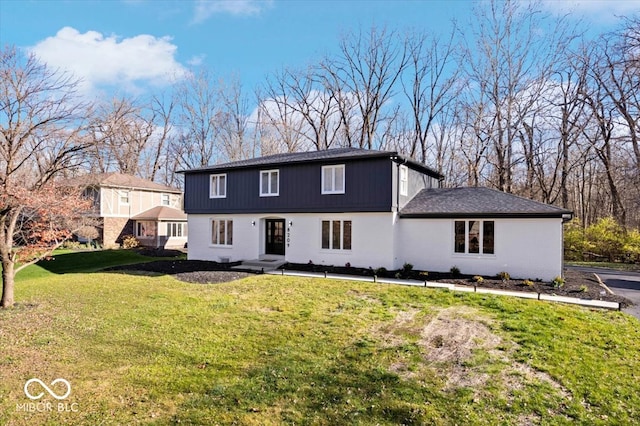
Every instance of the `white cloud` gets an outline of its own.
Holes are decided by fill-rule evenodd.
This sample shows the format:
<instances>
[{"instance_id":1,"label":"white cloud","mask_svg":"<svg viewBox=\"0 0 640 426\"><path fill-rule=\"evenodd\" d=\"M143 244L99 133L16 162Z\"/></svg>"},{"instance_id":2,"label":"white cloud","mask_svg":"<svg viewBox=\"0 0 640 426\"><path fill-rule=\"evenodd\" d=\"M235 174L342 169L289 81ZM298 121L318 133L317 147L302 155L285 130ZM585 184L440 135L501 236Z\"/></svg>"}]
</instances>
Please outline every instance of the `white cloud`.
<instances>
[{"instance_id":1,"label":"white cloud","mask_svg":"<svg viewBox=\"0 0 640 426\"><path fill-rule=\"evenodd\" d=\"M601 21L613 22L618 17L640 12L640 0L543 0L541 3L546 9L555 14L576 14Z\"/></svg>"},{"instance_id":2,"label":"white cloud","mask_svg":"<svg viewBox=\"0 0 640 426\"><path fill-rule=\"evenodd\" d=\"M259 14L264 10L273 6L273 0L198 0L195 7L194 23L202 22L206 20L214 14L229 14L237 16L248 15L255 15Z\"/></svg>"},{"instance_id":3,"label":"white cloud","mask_svg":"<svg viewBox=\"0 0 640 426\"><path fill-rule=\"evenodd\" d=\"M185 75L187 71L175 58L177 47L171 43L171 37L156 37L144 34L128 38L120 38L113 35L107 36L95 31L88 31L83 34L71 27L63 27L57 34L38 43L30 49L34 54L49 66L69 71L82 80L81 88L86 92L94 92L106 86L115 86L129 90L139 90L141 85L149 84L162 85Z\"/></svg>"},{"instance_id":4,"label":"white cloud","mask_svg":"<svg viewBox=\"0 0 640 426\"><path fill-rule=\"evenodd\" d=\"M203 64L206 55L202 54L200 55L198 55L194 56L187 61L188 64L193 67L198 67Z\"/></svg>"}]
</instances>

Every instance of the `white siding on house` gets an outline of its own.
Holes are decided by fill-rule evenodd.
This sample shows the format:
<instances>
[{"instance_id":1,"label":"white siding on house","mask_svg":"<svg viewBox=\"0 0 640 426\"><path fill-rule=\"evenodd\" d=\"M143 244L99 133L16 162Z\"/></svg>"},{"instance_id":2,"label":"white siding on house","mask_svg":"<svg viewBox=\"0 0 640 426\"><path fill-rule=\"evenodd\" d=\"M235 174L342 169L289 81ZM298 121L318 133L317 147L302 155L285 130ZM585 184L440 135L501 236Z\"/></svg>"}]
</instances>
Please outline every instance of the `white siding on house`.
<instances>
[{"instance_id":1,"label":"white siding on house","mask_svg":"<svg viewBox=\"0 0 640 426\"><path fill-rule=\"evenodd\" d=\"M399 220L395 268L400 268L406 262L413 264L415 268L429 271L444 272L449 271L452 266L457 266L463 274L494 275L504 270L515 278L543 279L548 282L562 273L562 218L548 218L546 219L482 219L495 221L495 255L474 255L454 253L454 219L403 219Z\"/></svg>"},{"instance_id":2,"label":"white siding on house","mask_svg":"<svg viewBox=\"0 0 640 426\"><path fill-rule=\"evenodd\" d=\"M285 240L290 239L285 247L285 260L294 263L309 263L343 266L348 263L355 267L371 267L375 268L383 266L389 269L393 267L393 213L343 213L327 214L277 214L255 215L248 214L234 215L188 215L188 225L190 230L199 230L189 234L188 258L192 260L203 260L220 261L222 257L234 261L256 259L265 253L265 219L285 219ZM322 250L321 245L322 220L352 221L352 250ZM229 247L211 246L211 219L226 220L233 219L233 245Z\"/></svg>"},{"instance_id":3,"label":"white siding on house","mask_svg":"<svg viewBox=\"0 0 640 426\"><path fill-rule=\"evenodd\" d=\"M137 189L124 189L108 187L100 187L100 216L105 217L118 217L129 218L157 206L163 205L162 199L163 195L169 195L169 206L178 209L182 210L182 200L179 194ZM129 204L122 204L119 197L121 192L129 192Z\"/></svg>"}]
</instances>

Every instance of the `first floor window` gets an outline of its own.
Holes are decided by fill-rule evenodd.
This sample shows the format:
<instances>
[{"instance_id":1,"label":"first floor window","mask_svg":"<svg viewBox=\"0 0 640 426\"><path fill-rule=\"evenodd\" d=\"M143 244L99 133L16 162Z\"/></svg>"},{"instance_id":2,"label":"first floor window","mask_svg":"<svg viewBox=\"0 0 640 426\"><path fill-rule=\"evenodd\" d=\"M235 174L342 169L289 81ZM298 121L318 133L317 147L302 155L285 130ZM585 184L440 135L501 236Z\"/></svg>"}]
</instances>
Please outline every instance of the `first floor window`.
<instances>
[{"instance_id":1,"label":"first floor window","mask_svg":"<svg viewBox=\"0 0 640 426\"><path fill-rule=\"evenodd\" d=\"M328 220L323 220L322 223L321 237L322 243L321 245L322 249L341 250L351 250L352 230L352 221Z\"/></svg>"},{"instance_id":2,"label":"first floor window","mask_svg":"<svg viewBox=\"0 0 640 426\"><path fill-rule=\"evenodd\" d=\"M480 220L467 220L463 221L454 221L454 252L468 254L494 254L494 241L495 225L494 221Z\"/></svg>"},{"instance_id":3,"label":"first floor window","mask_svg":"<svg viewBox=\"0 0 640 426\"><path fill-rule=\"evenodd\" d=\"M231 246L233 243L233 220L217 220L213 219L211 223L212 223L211 230L211 241L212 245L226 245Z\"/></svg>"},{"instance_id":4,"label":"first floor window","mask_svg":"<svg viewBox=\"0 0 640 426\"><path fill-rule=\"evenodd\" d=\"M187 223L177 222L169 222L165 225L167 225L167 231L166 235L169 237L180 237L187 236L187 232L186 231L187 227Z\"/></svg>"},{"instance_id":5,"label":"first floor window","mask_svg":"<svg viewBox=\"0 0 640 426\"><path fill-rule=\"evenodd\" d=\"M136 223L136 237L155 237L155 223L151 221L141 221Z\"/></svg>"}]
</instances>

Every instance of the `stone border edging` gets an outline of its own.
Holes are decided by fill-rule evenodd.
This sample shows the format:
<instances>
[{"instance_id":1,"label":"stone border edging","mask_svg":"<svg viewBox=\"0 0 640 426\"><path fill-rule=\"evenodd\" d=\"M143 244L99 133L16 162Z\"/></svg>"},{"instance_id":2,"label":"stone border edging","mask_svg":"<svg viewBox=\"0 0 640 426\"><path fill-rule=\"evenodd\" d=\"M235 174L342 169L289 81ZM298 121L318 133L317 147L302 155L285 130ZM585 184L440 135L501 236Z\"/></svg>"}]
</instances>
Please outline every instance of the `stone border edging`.
<instances>
[{"instance_id":1,"label":"stone border edging","mask_svg":"<svg viewBox=\"0 0 640 426\"><path fill-rule=\"evenodd\" d=\"M395 279L347 275L337 274L288 271L283 269L266 272L271 275L296 276L314 278L323 278L375 283L415 286L416 287L438 288L463 292L507 296L544 301L565 303L585 306L616 310L621 310L621 306L619 302L614 302L552 295L534 292L524 292L492 289L475 286L463 286L450 283L445 283L425 281Z\"/></svg>"}]
</instances>

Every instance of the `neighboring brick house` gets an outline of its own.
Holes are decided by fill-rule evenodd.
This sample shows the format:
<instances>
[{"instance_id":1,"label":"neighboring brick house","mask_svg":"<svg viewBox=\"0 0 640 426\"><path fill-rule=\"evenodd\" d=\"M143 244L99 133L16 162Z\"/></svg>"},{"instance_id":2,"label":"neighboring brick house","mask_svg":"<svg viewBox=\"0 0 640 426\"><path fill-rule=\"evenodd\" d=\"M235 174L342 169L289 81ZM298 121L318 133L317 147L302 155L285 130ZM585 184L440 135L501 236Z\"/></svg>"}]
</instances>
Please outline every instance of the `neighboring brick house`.
<instances>
[{"instance_id":1,"label":"neighboring brick house","mask_svg":"<svg viewBox=\"0 0 640 426\"><path fill-rule=\"evenodd\" d=\"M142 245L156 247L184 247L187 240L187 220L182 208L182 190L163 185L131 175L115 173L85 175L70 180L71 185L84 187L83 195L93 201L93 216L99 218L98 229L99 234L98 241L105 247L114 247L119 245L125 235L135 235Z\"/></svg>"}]
</instances>

